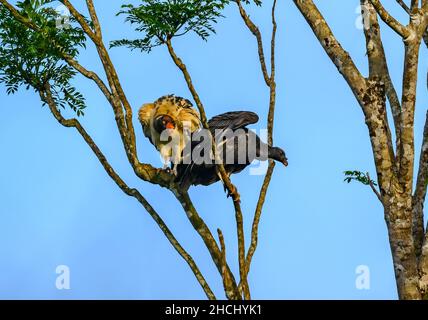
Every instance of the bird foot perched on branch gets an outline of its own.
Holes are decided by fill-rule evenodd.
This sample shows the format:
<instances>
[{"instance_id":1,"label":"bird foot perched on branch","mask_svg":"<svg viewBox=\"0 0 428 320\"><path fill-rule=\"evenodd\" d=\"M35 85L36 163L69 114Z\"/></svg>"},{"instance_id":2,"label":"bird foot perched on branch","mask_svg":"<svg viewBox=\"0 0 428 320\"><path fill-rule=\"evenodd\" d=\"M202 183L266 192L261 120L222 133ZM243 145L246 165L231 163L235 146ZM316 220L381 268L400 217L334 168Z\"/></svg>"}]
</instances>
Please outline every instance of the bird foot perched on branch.
<instances>
[{"instance_id":1,"label":"bird foot perched on branch","mask_svg":"<svg viewBox=\"0 0 428 320\"><path fill-rule=\"evenodd\" d=\"M232 186L232 190L229 190L224 183L224 189L226 193L227 191L227 198L232 197L232 199L236 202L240 202L240 194L238 192L236 187L234 186Z\"/></svg>"},{"instance_id":2,"label":"bird foot perched on branch","mask_svg":"<svg viewBox=\"0 0 428 320\"><path fill-rule=\"evenodd\" d=\"M174 175L176 177L178 176L177 167L175 164L172 168L170 167L164 167L163 170L164 170L171 175Z\"/></svg>"},{"instance_id":3,"label":"bird foot perched on branch","mask_svg":"<svg viewBox=\"0 0 428 320\"><path fill-rule=\"evenodd\" d=\"M170 168L172 167L164 167L163 170L169 174L175 176L176 178L178 174L177 169L176 167Z\"/></svg>"}]
</instances>

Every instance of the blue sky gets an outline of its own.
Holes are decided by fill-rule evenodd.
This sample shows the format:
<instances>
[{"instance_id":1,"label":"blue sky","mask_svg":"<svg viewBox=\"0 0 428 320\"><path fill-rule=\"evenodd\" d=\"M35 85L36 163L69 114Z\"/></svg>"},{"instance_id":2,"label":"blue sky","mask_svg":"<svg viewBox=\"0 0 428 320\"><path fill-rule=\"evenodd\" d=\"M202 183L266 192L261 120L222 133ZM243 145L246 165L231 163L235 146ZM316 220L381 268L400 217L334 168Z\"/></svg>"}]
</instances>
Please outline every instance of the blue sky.
<instances>
[{"instance_id":1,"label":"blue sky","mask_svg":"<svg viewBox=\"0 0 428 320\"><path fill-rule=\"evenodd\" d=\"M278 92L274 139L276 145L285 148L289 161L289 168L277 165L260 225L259 244L249 276L253 299L397 299L392 263L382 209L375 196L366 186L343 183L343 170L354 169L375 173L367 131L362 113L348 87L326 55L292 1L279 1L277 12L278 24L277 72ZM0 85L0 144L1 150L0 167L0 299L37 299L195 299L206 297L187 265L177 254L147 213L135 200L124 195L106 174L88 147L74 130L61 127L33 93L22 90L14 96L7 96L4 87ZM243 24L235 6L229 6L217 27L217 33L205 43L192 35L175 41L176 51L187 64L209 116L232 110L248 110L257 112L261 119L254 129L265 129L268 95L259 67L255 40ZM218 297L224 297L220 277L201 240L192 228L178 203L169 192L141 181L134 177L123 151L111 109L92 83L78 77L76 84L87 98L88 108L82 122L116 169L132 187L137 187L159 212L183 245L192 255ZM129 99L135 110L169 92L191 98L183 79L168 55L166 48L160 47L148 55L121 49L111 49L111 55ZM223 230L228 248L228 260L233 270L237 272L235 221L231 201L224 196L222 184L191 188L191 195L201 215L213 232L219 227ZM338 38L364 74L367 69L363 33L355 25L359 0L315 1ZM248 239L255 205L263 177L250 175L248 170L232 178L240 190ZM121 3L96 1L106 41L134 35L121 17L114 17ZM400 93L402 68L402 41L382 24L383 36L393 79ZM416 145L420 147L424 116L428 100L424 79L428 64L426 48L422 48L420 65L421 77L417 98ZM137 130L140 160L161 167L158 154L143 136L138 121L134 119ZM270 34L270 0L260 9L249 9L268 42ZM357 290L355 268L364 264L370 268L370 290ZM57 265L67 265L70 269L70 290L56 290ZM80 63L96 71L102 72L92 46L81 54ZM402 10L393 1L384 1L393 14L406 23Z\"/></svg>"}]
</instances>

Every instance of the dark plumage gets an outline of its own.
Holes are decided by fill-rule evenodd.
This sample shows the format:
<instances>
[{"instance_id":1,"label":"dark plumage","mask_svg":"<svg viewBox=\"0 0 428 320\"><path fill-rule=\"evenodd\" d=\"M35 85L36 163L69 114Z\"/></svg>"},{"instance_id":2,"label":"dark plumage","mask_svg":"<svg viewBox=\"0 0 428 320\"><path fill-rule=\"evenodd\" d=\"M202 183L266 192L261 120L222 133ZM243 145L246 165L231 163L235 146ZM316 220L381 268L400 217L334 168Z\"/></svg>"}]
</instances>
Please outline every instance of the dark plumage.
<instances>
[{"instance_id":1,"label":"dark plumage","mask_svg":"<svg viewBox=\"0 0 428 320\"><path fill-rule=\"evenodd\" d=\"M259 118L256 113L251 112L239 111L225 113L214 117L208 122L212 136L215 137L216 144L226 171L229 175L240 172L243 170L255 160L265 160L272 159L280 162L287 166L288 164L287 159L283 150L279 148L266 145L253 131L249 130L246 126L257 122ZM188 158L192 155L190 164L180 163L177 168L177 181L183 189L187 189L192 185L209 185L221 180L210 151L209 160L202 163L195 161L195 153L205 157L203 150L211 150L211 147L203 149L201 145L210 146L209 141L199 140L196 138L202 131L196 131L192 137L191 147L184 151L184 159ZM254 146L253 152L248 152L249 147Z\"/></svg>"}]
</instances>

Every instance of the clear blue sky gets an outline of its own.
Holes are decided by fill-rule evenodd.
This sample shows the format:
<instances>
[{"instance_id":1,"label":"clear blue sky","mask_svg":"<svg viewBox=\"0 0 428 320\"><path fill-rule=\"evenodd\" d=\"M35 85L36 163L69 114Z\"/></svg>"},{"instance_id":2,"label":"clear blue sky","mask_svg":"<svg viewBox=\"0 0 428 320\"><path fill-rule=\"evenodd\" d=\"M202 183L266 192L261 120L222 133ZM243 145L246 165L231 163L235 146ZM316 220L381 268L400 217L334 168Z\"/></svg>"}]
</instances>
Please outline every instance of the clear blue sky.
<instances>
[{"instance_id":1,"label":"clear blue sky","mask_svg":"<svg viewBox=\"0 0 428 320\"><path fill-rule=\"evenodd\" d=\"M286 149L290 164L287 169L277 165L260 226L259 244L249 277L253 298L268 299L397 299L395 281L382 208L368 187L343 183L343 170L354 169L375 173L367 131L362 113L348 87L326 55L292 1L279 1L277 15L279 24L277 58L278 101L275 128L275 144ZM4 87L0 85L0 148L0 298L117 299L206 298L187 265L178 255L143 208L133 199L124 195L106 174L88 147L74 130L61 127L33 93L22 90L14 96L6 96ZM268 96L259 68L255 41L239 17L234 5L225 10L226 17L217 26L217 34L206 43L191 35L175 42L176 50L188 65L209 116L232 110L249 110L257 112L262 119L255 129L265 128ZM193 256L218 297L224 297L220 278L201 240L193 230L180 206L169 192L135 179L125 157L111 109L92 83L80 78L75 83L87 97L88 109L82 122L117 170L131 186L138 187L163 217L183 245ZM110 50L129 99L135 110L142 104L169 93L191 97L182 78L162 46L148 55L121 49ZM219 227L223 230L228 248L228 258L233 270L237 271L235 223L231 201L225 198L221 184L191 189L191 195L201 215L213 232ZM316 1L337 36L364 73L367 69L363 34L355 25L359 0ZM95 1L104 30L105 42L133 34L121 17L114 17L122 1ZM263 177L250 175L248 170L232 178L241 192L246 231L250 229L257 196ZM403 46L400 39L382 24L383 36L393 78L400 92ZM418 148L428 99L424 79L428 64L425 47L421 56L421 81L419 85L416 130ZM136 119L140 160L161 166L157 152L143 137ZM270 31L270 1L265 1L264 8L250 11L268 41ZM57 290L55 269L58 265L68 265L71 272L71 290ZM357 290L355 286L357 265L367 265L370 269L371 290ZM96 70L102 71L91 46L80 55L82 64ZM392 1L383 1L397 18L405 18L399 7Z\"/></svg>"}]
</instances>

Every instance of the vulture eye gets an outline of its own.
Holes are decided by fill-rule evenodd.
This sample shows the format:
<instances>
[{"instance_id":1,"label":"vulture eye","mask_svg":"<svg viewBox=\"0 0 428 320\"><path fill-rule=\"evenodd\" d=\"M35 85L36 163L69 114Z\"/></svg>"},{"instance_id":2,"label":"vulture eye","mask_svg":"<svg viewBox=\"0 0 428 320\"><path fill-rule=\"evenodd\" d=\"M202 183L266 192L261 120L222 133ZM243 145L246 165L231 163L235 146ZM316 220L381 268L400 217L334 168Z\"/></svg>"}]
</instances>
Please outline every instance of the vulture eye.
<instances>
[{"instance_id":1,"label":"vulture eye","mask_svg":"<svg viewBox=\"0 0 428 320\"><path fill-rule=\"evenodd\" d=\"M154 126L155 130L160 133L165 130L168 129L175 129L175 123L171 116L166 115L162 115L158 117L157 117L155 121Z\"/></svg>"}]
</instances>

